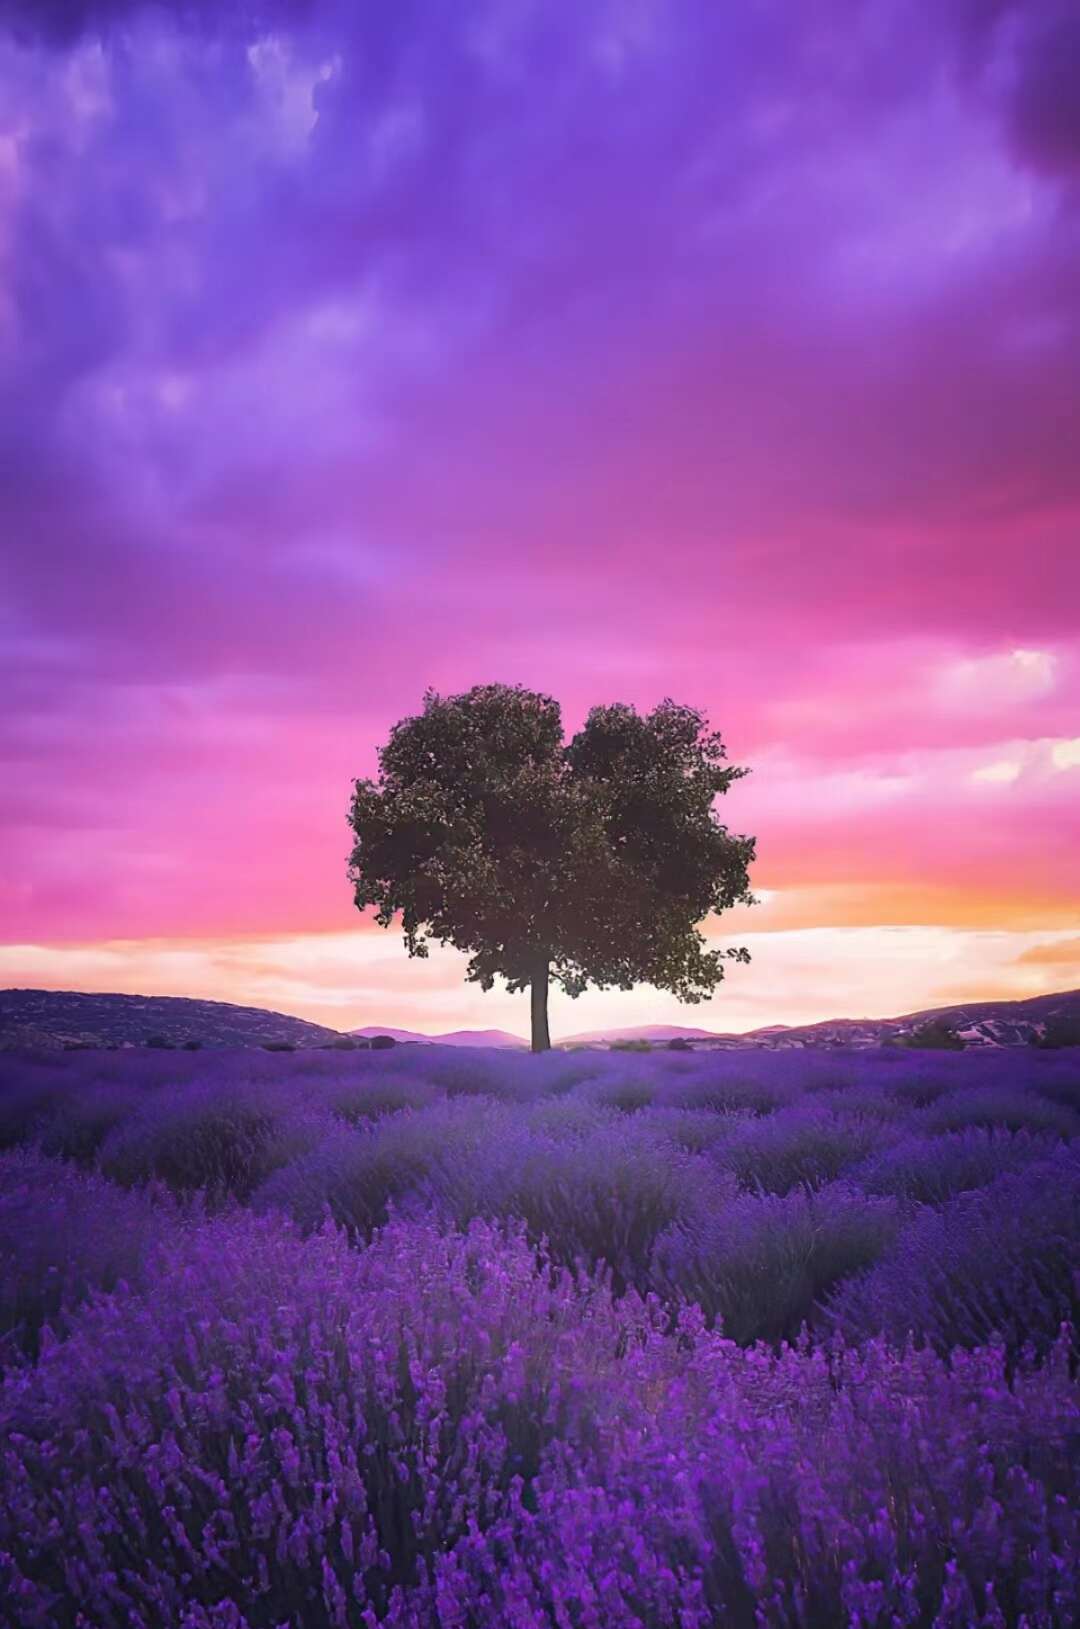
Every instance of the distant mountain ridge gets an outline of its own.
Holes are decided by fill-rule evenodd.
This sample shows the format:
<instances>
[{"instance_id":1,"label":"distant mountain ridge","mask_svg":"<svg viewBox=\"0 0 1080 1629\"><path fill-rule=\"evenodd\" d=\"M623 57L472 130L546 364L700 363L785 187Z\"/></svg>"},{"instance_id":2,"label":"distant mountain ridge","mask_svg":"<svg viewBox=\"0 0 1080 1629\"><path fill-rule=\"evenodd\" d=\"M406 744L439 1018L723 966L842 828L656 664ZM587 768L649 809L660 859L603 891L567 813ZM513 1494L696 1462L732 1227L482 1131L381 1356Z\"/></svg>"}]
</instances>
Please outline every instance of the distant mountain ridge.
<instances>
[{"instance_id":1,"label":"distant mountain ridge","mask_svg":"<svg viewBox=\"0 0 1080 1629\"><path fill-rule=\"evenodd\" d=\"M585 1032L560 1039L556 1044L563 1046L586 1044L605 1044L625 1040L641 1040L657 1043L664 1043L673 1039L700 1040L716 1040L716 1033L699 1028L674 1025L642 1025Z\"/></svg>"},{"instance_id":2,"label":"distant mountain ridge","mask_svg":"<svg viewBox=\"0 0 1080 1629\"><path fill-rule=\"evenodd\" d=\"M335 1030L277 1012L209 1000L174 997L13 989L0 991L0 1048L35 1047L142 1045L157 1037L177 1047L194 1040L206 1046L252 1046L287 1043L301 1048L323 1045L340 1037Z\"/></svg>"},{"instance_id":3,"label":"distant mountain ridge","mask_svg":"<svg viewBox=\"0 0 1080 1629\"><path fill-rule=\"evenodd\" d=\"M1050 1019L1080 1023L1080 989L1012 1001L986 1001L922 1010L888 1019L833 1019L802 1026L769 1026L740 1034L712 1033L672 1026L649 1026L592 1033L558 1042L562 1045L608 1046L616 1040L664 1040L682 1037L695 1051L750 1048L771 1050L817 1048L865 1049L898 1042L932 1021L939 1021L958 1035L968 1047L1002 1047L1027 1045L1043 1034Z\"/></svg>"},{"instance_id":4,"label":"distant mountain ridge","mask_svg":"<svg viewBox=\"0 0 1080 1629\"><path fill-rule=\"evenodd\" d=\"M397 1041L431 1045L464 1046L477 1046L508 1049L512 1048L527 1049L528 1043L522 1038L500 1029L464 1030L433 1035L390 1027L371 1025L347 1032L353 1037L359 1039L368 1039L378 1035L388 1035Z\"/></svg>"},{"instance_id":5,"label":"distant mountain ridge","mask_svg":"<svg viewBox=\"0 0 1080 1629\"><path fill-rule=\"evenodd\" d=\"M194 1040L207 1047L288 1044L302 1049L345 1041L346 1033L277 1012L214 1001L172 997L11 989L0 991L0 1049L76 1046L140 1046L157 1037L175 1046ZM933 1019L945 1023L970 1047L1005 1047L1031 1044L1052 1020L1080 1024L1080 989L1012 1001L974 1002L924 1010L888 1019L833 1019L802 1026L767 1026L745 1034L714 1033L690 1027L651 1025L590 1032L558 1041L555 1045L606 1048L615 1042L641 1040L660 1045L681 1038L692 1050L824 1048L863 1049L897 1042ZM462 1030L434 1036L387 1026L368 1025L348 1033L358 1040L380 1035L424 1045L526 1049L523 1039L503 1030Z\"/></svg>"}]
</instances>

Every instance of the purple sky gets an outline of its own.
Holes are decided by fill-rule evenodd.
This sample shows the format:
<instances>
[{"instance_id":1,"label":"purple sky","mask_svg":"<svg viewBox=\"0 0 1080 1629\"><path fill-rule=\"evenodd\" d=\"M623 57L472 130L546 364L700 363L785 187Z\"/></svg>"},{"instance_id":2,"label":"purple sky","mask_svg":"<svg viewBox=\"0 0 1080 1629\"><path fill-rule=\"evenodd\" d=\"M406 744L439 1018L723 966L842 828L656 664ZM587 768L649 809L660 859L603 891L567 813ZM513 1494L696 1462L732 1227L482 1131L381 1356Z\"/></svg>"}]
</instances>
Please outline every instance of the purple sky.
<instances>
[{"instance_id":1,"label":"purple sky","mask_svg":"<svg viewBox=\"0 0 1080 1629\"><path fill-rule=\"evenodd\" d=\"M351 1022L522 1024L514 1001L464 990L452 956L422 969L355 918L344 879L348 782L425 688L520 680L559 696L572 727L593 701L679 699L706 706L751 776L731 793L724 817L759 836L761 907L729 926L755 953L704 1011L652 995L582 999L562 1027L664 1019L737 1026L1080 984L1080 15L1074 0L823 3L438 3L153 6L0 0L0 823L0 982L217 994Z\"/></svg>"}]
</instances>

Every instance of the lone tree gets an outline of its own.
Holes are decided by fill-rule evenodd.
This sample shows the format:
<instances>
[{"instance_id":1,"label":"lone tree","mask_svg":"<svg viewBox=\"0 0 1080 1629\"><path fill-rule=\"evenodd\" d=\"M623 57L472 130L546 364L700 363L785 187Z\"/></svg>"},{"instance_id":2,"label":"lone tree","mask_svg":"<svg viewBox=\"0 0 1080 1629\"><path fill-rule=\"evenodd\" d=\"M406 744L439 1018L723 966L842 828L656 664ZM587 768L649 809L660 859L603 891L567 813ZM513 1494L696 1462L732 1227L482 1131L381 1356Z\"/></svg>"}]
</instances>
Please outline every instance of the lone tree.
<instances>
[{"instance_id":1,"label":"lone tree","mask_svg":"<svg viewBox=\"0 0 1080 1629\"><path fill-rule=\"evenodd\" d=\"M348 870L357 908L376 907L376 921L388 928L399 914L409 955L426 956L432 939L470 954L467 977L489 990L500 976L511 991L531 990L532 1048L549 1049L548 988L552 978L573 998L590 985L626 989L645 981L693 1004L710 994L723 978L725 958L749 962L747 949L708 950L697 925L710 913L753 900L747 876L756 840L730 834L713 813L714 799L748 771L725 764L724 744L700 711L665 700L645 717L624 703L594 708L581 731L566 746L558 703L521 687L485 684L453 698L427 692L422 713L398 722L381 752L379 781L356 780L349 816L355 839Z\"/></svg>"}]
</instances>

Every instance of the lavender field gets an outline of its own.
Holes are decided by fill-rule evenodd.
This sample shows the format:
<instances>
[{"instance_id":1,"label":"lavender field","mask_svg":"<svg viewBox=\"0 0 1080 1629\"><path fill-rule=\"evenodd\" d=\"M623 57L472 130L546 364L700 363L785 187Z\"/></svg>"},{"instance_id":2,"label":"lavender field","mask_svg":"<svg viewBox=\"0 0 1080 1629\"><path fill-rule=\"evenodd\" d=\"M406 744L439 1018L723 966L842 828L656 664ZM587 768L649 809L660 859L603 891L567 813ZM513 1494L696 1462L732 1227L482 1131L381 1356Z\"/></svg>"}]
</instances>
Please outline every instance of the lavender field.
<instances>
[{"instance_id":1,"label":"lavender field","mask_svg":"<svg viewBox=\"0 0 1080 1629\"><path fill-rule=\"evenodd\" d=\"M0 1099L0 1478L0 1621L14 1629L343 1629L347 1626L548 1629L967 1626L1070 1626L1080 1621L1076 1337L1080 1273L1080 1051L516 1055L402 1047L392 1052L79 1053L5 1058Z\"/></svg>"}]
</instances>

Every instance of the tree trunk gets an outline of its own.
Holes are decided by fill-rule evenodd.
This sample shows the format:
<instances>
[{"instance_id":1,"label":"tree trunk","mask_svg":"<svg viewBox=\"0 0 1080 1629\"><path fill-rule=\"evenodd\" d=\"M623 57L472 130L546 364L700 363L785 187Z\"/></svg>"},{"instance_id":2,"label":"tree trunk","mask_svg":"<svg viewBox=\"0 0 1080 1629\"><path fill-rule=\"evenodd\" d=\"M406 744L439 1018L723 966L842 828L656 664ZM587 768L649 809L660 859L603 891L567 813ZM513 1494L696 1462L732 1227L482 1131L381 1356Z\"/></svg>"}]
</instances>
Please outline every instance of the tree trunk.
<instances>
[{"instance_id":1,"label":"tree trunk","mask_svg":"<svg viewBox=\"0 0 1080 1629\"><path fill-rule=\"evenodd\" d=\"M532 1052L540 1052L549 1050L551 1045L548 1020L548 996L549 962L545 960L538 965L530 984L531 998L531 1030Z\"/></svg>"}]
</instances>

